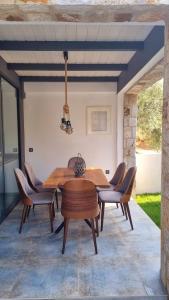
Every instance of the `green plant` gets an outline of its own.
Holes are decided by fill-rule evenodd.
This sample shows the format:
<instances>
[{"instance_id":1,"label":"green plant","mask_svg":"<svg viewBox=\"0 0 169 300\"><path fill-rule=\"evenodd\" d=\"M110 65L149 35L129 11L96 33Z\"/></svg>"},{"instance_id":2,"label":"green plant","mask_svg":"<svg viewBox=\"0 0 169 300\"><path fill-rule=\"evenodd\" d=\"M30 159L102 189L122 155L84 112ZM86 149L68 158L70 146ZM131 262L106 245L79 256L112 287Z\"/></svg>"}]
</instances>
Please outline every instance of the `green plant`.
<instances>
[{"instance_id":1,"label":"green plant","mask_svg":"<svg viewBox=\"0 0 169 300\"><path fill-rule=\"evenodd\" d=\"M155 194L141 194L136 196L136 200L137 202L140 206L146 213L154 222L159 228L160 226L160 212L161 198L161 194L157 193Z\"/></svg>"},{"instance_id":2,"label":"green plant","mask_svg":"<svg viewBox=\"0 0 169 300\"><path fill-rule=\"evenodd\" d=\"M158 150L161 148L162 125L162 109L163 93L162 82L160 81L155 84L151 87L147 89L139 95L138 100L138 108L137 131L137 140L143 141L151 148Z\"/></svg>"}]
</instances>

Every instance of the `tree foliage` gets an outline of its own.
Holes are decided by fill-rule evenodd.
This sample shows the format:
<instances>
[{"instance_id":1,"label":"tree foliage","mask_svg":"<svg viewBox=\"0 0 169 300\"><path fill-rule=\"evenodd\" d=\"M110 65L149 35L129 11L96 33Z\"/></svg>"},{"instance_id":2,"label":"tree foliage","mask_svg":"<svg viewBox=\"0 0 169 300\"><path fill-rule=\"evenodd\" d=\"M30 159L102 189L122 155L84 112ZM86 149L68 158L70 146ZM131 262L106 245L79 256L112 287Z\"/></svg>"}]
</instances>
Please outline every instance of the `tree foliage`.
<instances>
[{"instance_id":1,"label":"tree foliage","mask_svg":"<svg viewBox=\"0 0 169 300\"><path fill-rule=\"evenodd\" d=\"M138 109L137 132L137 142L141 141L150 148L158 150L161 148L162 125L162 112L163 90L163 85L162 81L159 81L152 86L141 93L140 94L138 98Z\"/></svg>"}]
</instances>

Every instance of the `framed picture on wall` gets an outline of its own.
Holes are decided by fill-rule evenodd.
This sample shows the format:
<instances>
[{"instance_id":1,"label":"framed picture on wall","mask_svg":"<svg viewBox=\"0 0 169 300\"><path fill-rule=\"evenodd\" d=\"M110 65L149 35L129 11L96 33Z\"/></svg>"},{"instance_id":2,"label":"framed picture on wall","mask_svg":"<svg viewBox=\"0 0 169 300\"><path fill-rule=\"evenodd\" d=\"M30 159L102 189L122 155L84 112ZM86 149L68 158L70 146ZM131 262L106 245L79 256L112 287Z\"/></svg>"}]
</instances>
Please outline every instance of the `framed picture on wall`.
<instances>
[{"instance_id":1,"label":"framed picture on wall","mask_svg":"<svg viewBox=\"0 0 169 300\"><path fill-rule=\"evenodd\" d=\"M87 134L110 134L111 132L111 106L88 106L87 109L86 113L87 115L86 119L87 123Z\"/></svg>"}]
</instances>

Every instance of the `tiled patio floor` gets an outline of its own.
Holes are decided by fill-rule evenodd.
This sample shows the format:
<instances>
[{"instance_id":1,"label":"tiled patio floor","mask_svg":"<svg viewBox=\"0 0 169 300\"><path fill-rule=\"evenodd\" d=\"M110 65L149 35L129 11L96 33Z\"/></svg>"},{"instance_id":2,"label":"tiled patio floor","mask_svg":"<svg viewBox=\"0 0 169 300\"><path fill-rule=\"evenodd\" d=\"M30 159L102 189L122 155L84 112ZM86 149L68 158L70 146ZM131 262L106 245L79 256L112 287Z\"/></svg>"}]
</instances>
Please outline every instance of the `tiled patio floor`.
<instances>
[{"instance_id":1,"label":"tiled patio floor","mask_svg":"<svg viewBox=\"0 0 169 300\"><path fill-rule=\"evenodd\" d=\"M119 296L123 295L128 296L161 295L165 293L160 280L160 231L156 226L143 212L132 200L131 205L131 212L133 217L134 231L131 231L129 223L122 215L121 209L114 206L106 206L104 230L97 239L99 255L94 255L94 249L89 228L83 221L70 223L69 235L66 247L65 255L61 255L62 240L63 230L57 235L50 233L48 218L48 212L45 208L37 207L35 211L35 216L31 210L29 222L24 225L22 235L17 234L21 211L21 207L19 204L16 208L0 226L0 298L44 298L98 296ZM56 215L55 227L59 224L62 218L59 211Z\"/></svg>"}]
</instances>

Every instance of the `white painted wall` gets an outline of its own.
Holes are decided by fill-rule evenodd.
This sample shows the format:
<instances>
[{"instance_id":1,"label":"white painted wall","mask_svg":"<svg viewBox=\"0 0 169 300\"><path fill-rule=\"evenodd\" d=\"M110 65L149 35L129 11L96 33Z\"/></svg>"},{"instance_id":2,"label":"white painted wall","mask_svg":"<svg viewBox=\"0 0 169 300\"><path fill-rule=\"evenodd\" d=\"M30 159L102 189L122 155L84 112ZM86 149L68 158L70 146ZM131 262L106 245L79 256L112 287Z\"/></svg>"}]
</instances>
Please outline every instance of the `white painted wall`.
<instances>
[{"instance_id":1,"label":"white painted wall","mask_svg":"<svg viewBox=\"0 0 169 300\"><path fill-rule=\"evenodd\" d=\"M37 174L41 179L45 179L52 170L56 167L62 167L67 166L68 159L80 152L85 159L87 166L99 167L103 169L110 169L110 178L116 167L116 85L108 83L100 84L89 83L85 84L78 83L69 85L68 100L70 107L72 125L74 129L74 133L69 136L60 130L60 121L62 114L62 109L64 101L64 84L34 83L25 85L26 97L24 101L25 127L25 138L26 160L32 164ZM86 128L86 106L104 106L106 105L111 106L112 116L112 130L111 134L102 135L87 135ZM28 147L33 147L33 153L28 152Z\"/></svg>"},{"instance_id":2,"label":"white painted wall","mask_svg":"<svg viewBox=\"0 0 169 300\"><path fill-rule=\"evenodd\" d=\"M152 193L161 192L161 153L138 153L140 154L136 154L136 163L137 167L136 182L136 192L137 194L148 193Z\"/></svg>"},{"instance_id":3,"label":"white painted wall","mask_svg":"<svg viewBox=\"0 0 169 300\"><path fill-rule=\"evenodd\" d=\"M123 161L123 127L124 109L123 110L124 102L124 94L118 94L117 97L117 130L116 134L117 142L117 164L118 164Z\"/></svg>"}]
</instances>

